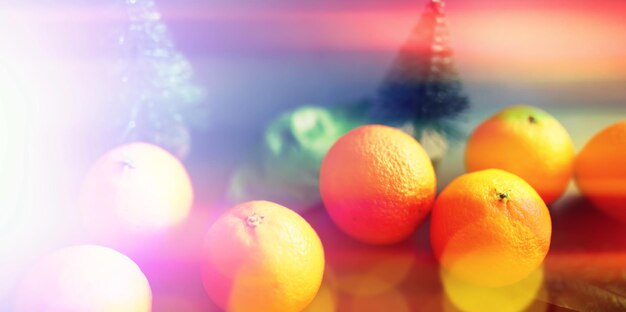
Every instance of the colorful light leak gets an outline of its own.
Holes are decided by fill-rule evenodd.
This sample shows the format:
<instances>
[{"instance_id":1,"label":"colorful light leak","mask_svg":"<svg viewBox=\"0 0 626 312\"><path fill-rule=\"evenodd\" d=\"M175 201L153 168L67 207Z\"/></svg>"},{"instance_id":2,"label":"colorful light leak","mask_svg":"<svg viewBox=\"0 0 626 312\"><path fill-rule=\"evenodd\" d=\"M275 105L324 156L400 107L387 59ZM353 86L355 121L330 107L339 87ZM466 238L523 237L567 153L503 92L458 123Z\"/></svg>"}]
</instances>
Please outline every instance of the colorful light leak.
<instances>
[{"instance_id":1,"label":"colorful light leak","mask_svg":"<svg viewBox=\"0 0 626 312\"><path fill-rule=\"evenodd\" d=\"M85 228L97 237L129 238L140 233L158 232L180 223L188 216L193 199L192 186L185 168L176 158L161 148L154 145L142 143L133 143L118 147L103 155L91 168L82 184L79 204Z\"/></svg>"},{"instance_id":2,"label":"colorful light leak","mask_svg":"<svg viewBox=\"0 0 626 312\"><path fill-rule=\"evenodd\" d=\"M445 275L431 251L428 220L405 242L385 247L373 247L353 241L333 224L314 192L296 187L284 176L296 176L315 188L315 170L330 142L303 136L321 133L317 123L339 123L331 108L374 98L400 46L407 40L428 0L312 0L263 2L246 0L116 0L72 1L11 0L0 3L0 311L52 311L51 305L93 312L93 305L119 298L134 311L219 311L204 290L200 273L204 235L220 214L240 200L261 199L307 201L290 205L314 227L323 242L327 262L322 287L306 311L459 311L585 309L608 310L626 302L626 227L592 206L580 193L572 179L564 197L549 207L553 225L551 248L541 267L519 283L495 288L468 284ZM626 2L618 0L446 1L445 6L456 66L472 106L456 123L468 134L485 118L508 105L523 103L543 108L564 124L578 153L593 135L612 124L626 119ZM129 143L122 133L132 122L133 108L148 98L174 104L145 121L151 125L177 124L174 134L156 136L169 152L144 158L150 173L142 176L139 162L126 162L126 154L113 157L122 163L119 176L99 167L112 150ZM120 64L145 66L144 59L119 55L120 30L130 25L126 7L155 2L151 19L159 35L146 37L168 57L148 53L164 72L140 70L136 77L150 82L151 90L121 89ZM227 192L241 163L250 159L265 166L253 176L265 186L255 197L272 191L275 198L252 198ZM436 164L438 191L464 172L462 142L453 142ZM184 101L204 107L203 113L186 108L169 113ZM265 132L267 125L300 111L300 115ZM254 149L266 140L273 149L259 156ZM346 123L331 132L336 137L354 125ZM297 140L310 143L296 150L289 147ZM124 170L139 171L129 184ZM273 153L296 161L269 159ZM73 282L60 288L59 277ZM172 116L166 123L157 116ZM482 306L483 299L494 305Z\"/></svg>"},{"instance_id":3,"label":"colorful light leak","mask_svg":"<svg viewBox=\"0 0 626 312\"><path fill-rule=\"evenodd\" d=\"M129 258L112 249L94 245L81 245L62 249L51 254L33 268L19 285L17 293L15 311L131 311L144 312L151 311L152 296L148 281L137 265Z\"/></svg>"}]
</instances>

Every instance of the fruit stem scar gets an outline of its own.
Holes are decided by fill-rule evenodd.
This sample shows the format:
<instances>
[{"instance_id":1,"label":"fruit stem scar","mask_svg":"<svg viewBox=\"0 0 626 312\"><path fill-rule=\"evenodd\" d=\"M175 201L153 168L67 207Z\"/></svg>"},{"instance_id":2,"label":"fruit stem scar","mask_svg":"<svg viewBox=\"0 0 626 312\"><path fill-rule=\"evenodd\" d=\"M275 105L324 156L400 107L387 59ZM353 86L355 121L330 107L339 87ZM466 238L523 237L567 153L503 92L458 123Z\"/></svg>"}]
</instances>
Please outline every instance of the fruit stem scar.
<instances>
[{"instance_id":1,"label":"fruit stem scar","mask_svg":"<svg viewBox=\"0 0 626 312\"><path fill-rule=\"evenodd\" d=\"M128 159L124 159L119 163L121 164L124 171L126 171L130 169L136 169L136 165L135 164L132 160L127 158Z\"/></svg>"},{"instance_id":2,"label":"fruit stem scar","mask_svg":"<svg viewBox=\"0 0 626 312\"><path fill-rule=\"evenodd\" d=\"M261 216L256 214L256 213L251 214L253 215L248 216L246 220L246 224L251 227L255 227L261 223L265 217L261 215Z\"/></svg>"},{"instance_id":3,"label":"fruit stem scar","mask_svg":"<svg viewBox=\"0 0 626 312\"><path fill-rule=\"evenodd\" d=\"M534 116L530 115L528 116L528 120L531 124L535 124L536 122L536 118Z\"/></svg>"},{"instance_id":4,"label":"fruit stem scar","mask_svg":"<svg viewBox=\"0 0 626 312\"><path fill-rule=\"evenodd\" d=\"M501 202L505 203L507 202L509 198L508 194L507 194L503 192L497 192L498 197Z\"/></svg>"}]
</instances>

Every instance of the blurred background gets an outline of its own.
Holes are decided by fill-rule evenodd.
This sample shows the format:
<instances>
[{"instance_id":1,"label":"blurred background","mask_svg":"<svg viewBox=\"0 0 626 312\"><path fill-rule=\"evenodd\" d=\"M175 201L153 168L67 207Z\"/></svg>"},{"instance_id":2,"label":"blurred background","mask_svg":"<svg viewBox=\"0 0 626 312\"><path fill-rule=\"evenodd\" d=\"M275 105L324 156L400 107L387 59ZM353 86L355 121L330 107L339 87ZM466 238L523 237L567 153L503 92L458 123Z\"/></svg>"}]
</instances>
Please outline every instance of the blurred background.
<instances>
[{"instance_id":1,"label":"blurred background","mask_svg":"<svg viewBox=\"0 0 626 312\"><path fill-rule=\"evenodd\" d=\"M333 106L375 96L400 46L406 41L427 2L423 0L359 1L302 0L294 1L188 0L155 0L158 20L166 26L172 49L185 58L193 75L189 78L202 92L196 103L203 112L190 129L191 147L185 163L194 183L198 218L194 227L183 234L201 237L213 208L221 205L232 172L263 137L264 129L279 113L305 105ZM133 105L117 100L121 92L111 78L111 70L124 58L115 47L128 20L118 12L135 1L5 0L0 5L0 185L3 189L0 205L0 310L7 306L15 282L26 267L44 253L61 246L86 242L74 225L77 219L71 212L84 173L102 153L125 140L116 129L131 117ZM461 128L468 132L481 120L504 106L523 102L540 107L555 115L571 133L577 149L604 126L626 117L626 19L626 2L618 0L573 1L451 0L446 5L455 63L472 107L457 119ZM462 144L456 144L441 164L440 187L463 170ZM195 242L172 253L177 261L194 252ZM163 264L146 256L145 268L155 271ZM206 301L201 291L194 287L196 295Z\"/></svg>"}]
</instances>

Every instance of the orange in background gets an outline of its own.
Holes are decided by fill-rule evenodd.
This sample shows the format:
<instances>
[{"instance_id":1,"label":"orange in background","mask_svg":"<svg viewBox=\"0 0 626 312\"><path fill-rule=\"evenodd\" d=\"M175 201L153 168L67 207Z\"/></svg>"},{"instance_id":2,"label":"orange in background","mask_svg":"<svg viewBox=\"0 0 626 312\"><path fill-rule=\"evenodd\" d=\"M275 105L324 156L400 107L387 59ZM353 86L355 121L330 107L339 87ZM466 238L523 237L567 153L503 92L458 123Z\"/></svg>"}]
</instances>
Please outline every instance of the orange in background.
<instances>
[{"instance_id":1,"label":"orange in background","mask_svg":"<svg viewBox=\"0 0 626 312\"><path fill-rule=\"evenodd\" d=\"M573 174L574 150L573 144L569 135L562 125L553 117L541 109L526 105L519 105L509 107L497 113L478 126L468 141L465 154L467 170L471 172L488 169L501 169L517 175L530 184L547 204L554 202L563 194Z\"/></svg>"},{"instance_id":2,"label":"orange in background","mask_svg":"<svg viewBox=\"0 0 626 312\"><path fill-rule=\"evenodd\" d=\"M325 207L332 219L344 232L361 241L373 244L391 244L406 239L424 219L429 212L435 195L436 184L433 166L428 156L419 143L411 136L395 128L379 125L367 125L355 129L342 136L330 149L321 166L320 183L320 190Z\"/></svg>"},{"instance_id":3,"label":"orange in background","mask_svg":"<svg viewBox=\"0 0 626 312\"><path fill-rule=\"evenodd\" d=\"M172 155L158 146L144 143L132 143L115 148L104 155L92 166L85 179L80 197L80 203L86 227L99 237L115 241L115 239L127 241L130 235L154 234L178 224L186 218L190 211L193 199L193 192L190 179L183 165Z\"/></svg>"},{"instance_id":4,"label":"orange in background","mask_svg":"<svg viewBox=\"0 0 626 312\"><path fill-rule=\"evenodd\" d=\"M431 220L431 243L435 255L440 262L442 267L454 277L472 284L484 286L501 286L514 283L523 279L540 266L549 250L552 226L548 209L535 190L521 178L510 173L496 169L492 169L462 175L451 182L438 197L433 208Z\"/></svg>"},{"instance_id":5,"label":"orange in background","mask_svg":"<svg viewBox=\"0 0 626 312\"><path fill-rule=\"evenodd\" d=\"M210 228L205 238L203 261L203 280L206 291L214 302L226 311L301 311L314 299L321 285L325 264L323 247L318 236L312 227L299 215L288 208L266 201L254 201L241 204L233 208L218 219Z\"/></svg>"},{"instance_id":6,"label":"orange in background","mask_svg":"<svg viewBox=\"0 0 626 312\"><path fill-rule=\"evenodd\" d=\"M626 121L621 121L603 130L594 136L584 147L576 158L575 167L575 175L577 184L580 190L592 203L596 207L610 216L626 224Z\"/></svg>"}]
</instances>

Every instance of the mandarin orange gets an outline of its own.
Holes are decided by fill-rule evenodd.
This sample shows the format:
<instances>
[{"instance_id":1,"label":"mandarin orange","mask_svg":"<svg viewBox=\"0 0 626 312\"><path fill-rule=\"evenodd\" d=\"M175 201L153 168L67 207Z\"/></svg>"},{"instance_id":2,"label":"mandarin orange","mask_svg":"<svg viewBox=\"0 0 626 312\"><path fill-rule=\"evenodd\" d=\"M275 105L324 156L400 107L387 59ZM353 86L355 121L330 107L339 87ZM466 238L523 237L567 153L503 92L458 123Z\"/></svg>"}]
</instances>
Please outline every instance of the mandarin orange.
<instances>
[{"instance_id":1,"label":"mandarin orange","mask_svg":"<svg viewBox=\"0 0 626 312\"><path fill-rule=\"evenodd\" d=\"M152 291L147 278L136 263L127 256L113 249L97 245L79 245L60 249L46 256L28 272L17 288L14 311L23 312L43 311L50 312L65 312L69 311L84 312L124 311L145 312L152 311Z\"/></svg>"},{"instance_id":2,"label":"mandarin orange","mask_svg":"<svg viewBox=\"0 0 626 312\"><path fill-rule=\"evenodd\" d=\"M398 242L408 237L424 219L429 212L434 198L436 187L435 174L431 161L422 147L414 138L395 128L379 125L366 125L352 130L340 138L331 148L322 163L320 177L320 191L325 206L329 214L338 227L354 238L367 243L376 244L388 244Z\"/></svg>"},{"instance_id":3,"label":"mandarin orange","mask_svg":"<svg viewBox=\"0 0 626 312\"><path fill-rule=\"evenodd\" d=\"M509 107L497 113L478 126L469 139L466 149L466 167L469 172L494 168L501 169L518 175L530 184L539 194L548 205L554 202L563 194L573 174L574 149L570 136L562 125L553 117L546 112L535 107L524 105L518 105Z\"/></svg>"},{"instance_id":4,"label":"mandarin orange","mask_svg":"<svg viewBox=\"0 0 626 312\"><path fill-rule=\"evenodd\" d=\"M166 150L151 144L136 142L123 145L113 149L102 156L91 168L85 178L79 198L79 202L86 228L97 236L109 241L117 239L154 234L181 223L189 214L193 200L193 190L190 178L183 164Z\"/></svg>"},{"instance_id":5,"label":"mandarin orange","mask_svg":"<svg viewBox=\"0 0 626 312\"><path fill-rule=\"evenodd\" d=\"M597 134L586 144L577 157L575 164L575 178L580 191L599 209L616 219L626 223L626 120L612 125Z\"/></svg>"},{"instance_id":6,"label":"mandarin orange","mask_svg":"<svg viewBox=\"0 0 626 312\"><path fill-rule=\"evenodd\" d=\"M431 244L435 254L444 269L455 277L473 284L488 286L501 286L520 281L540 266L549 249L552 229L551 220L547 207L535 190L527 182L515 175L496 168L462 175L451 182L438 197L432 210L431 225Z\"/></svg>"},{"instance_id":7,"label":"mandarin orange","mask_svg":"<svg viewBox=\"0 0 626 312\"><path fill-rule=\"evenodd\" d=\"M207 293L218 306L227 311L301 311L313 300L321 285L325 265L323 248L320 239L314 230L305 220L292 210L274 203L265 201L253 201L238 205L221 216L210 228L205 239L203 263L203 280Z\"/></svg>"}]
</instances>

